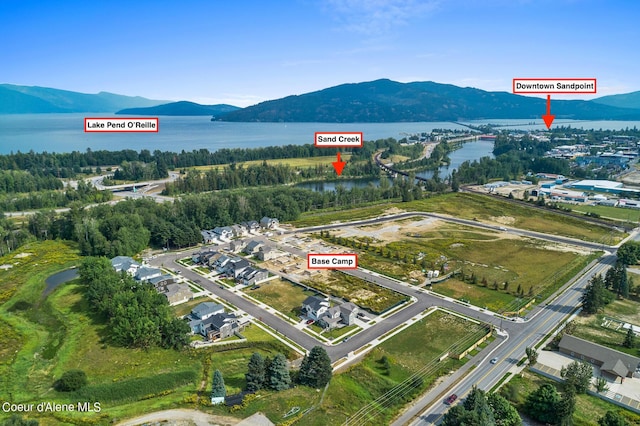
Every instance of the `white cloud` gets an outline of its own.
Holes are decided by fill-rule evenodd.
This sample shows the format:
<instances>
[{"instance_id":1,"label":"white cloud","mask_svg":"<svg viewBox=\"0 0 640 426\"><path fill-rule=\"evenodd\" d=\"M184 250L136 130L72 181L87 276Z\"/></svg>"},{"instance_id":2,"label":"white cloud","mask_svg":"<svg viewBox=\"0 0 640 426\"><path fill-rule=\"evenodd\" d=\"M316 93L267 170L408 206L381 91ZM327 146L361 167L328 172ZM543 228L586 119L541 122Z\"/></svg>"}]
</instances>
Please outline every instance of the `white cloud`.
<instances>
[{"instance_id":1,"label":"white cloud","mask_svg":"<svg viewBox=\"0 0 640 426\"><path fill-rule=\"evenodd\" d=\"M328 0L324 3L326 12L334 17L340 24L341 28L358 33L367 34L367 35L385 33L400 26L406 25L412 20L434 10L440 4L440 0Z\"/></svg>"}]
</instances>

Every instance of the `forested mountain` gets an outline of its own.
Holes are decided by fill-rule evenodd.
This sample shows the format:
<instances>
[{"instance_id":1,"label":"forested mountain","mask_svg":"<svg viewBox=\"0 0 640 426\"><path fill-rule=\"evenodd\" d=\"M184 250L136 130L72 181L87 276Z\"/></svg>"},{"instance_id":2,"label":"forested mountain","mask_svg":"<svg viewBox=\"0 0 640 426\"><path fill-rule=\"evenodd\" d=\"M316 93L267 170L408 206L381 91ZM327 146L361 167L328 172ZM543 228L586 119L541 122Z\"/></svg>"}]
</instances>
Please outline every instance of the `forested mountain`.
<instances>
[{"instance_id":1,"label":"forested mountain","mask_svg":"<svg viewBox=\"0 0 640 426\"><path fill-rule=\"evenodd\" d=\"M185 101L180 101L151 107L137 108L130 108L117 111L116 114L121 115L127 114L130 115L155 116L207 116L211 115L216 116L224 114L240 109L241 108L226 104L208 105L203 105L196 103Z\"/></svg>"},{"instance_id":2,"label":"forested mountain","mask_svg":"<svg viewBox=\"0 0 640 426\"><path fill-rule=\"evenodd\" d=\"M369 82L341 85L310 93L265 102L230 113L218 118L223 121L252 122L370 122L449 121L477 119L504 119L508 118L539 119L546 111L546 99L517 95L505 92L489 92L478 89L431 82L400 83L386 79ZM640 119L640 110L619 108L588 101L553 100L552 113L556 115L556 119Z\"/></svg>"},{"instance_id":3,"label":"forested mountain","mask_svg":"<svg viewBox=\"0 0 640 426\"><path fill-rule=\"evenodd\" d=\"M46 113L98 112L107 112L111 113L125 108L138 107L148 107L168 102L160 100L152 100L141 97L133 97L104 92L96 94L88 94L51 88L32 86L23 86L7 84L0 84L0 114Z\"/></svg>"},{"instance_id":4,"label":"forested mountain","mask_svg":"<svg viewBox=\"0 0 640 426\"><path fill-rule=\"evenodd\" d=\"M640 91L638 91L629 93L605 96L592 100L597 103L621 108L629 108L640 109Z\"/></svg>"}]
</instances>

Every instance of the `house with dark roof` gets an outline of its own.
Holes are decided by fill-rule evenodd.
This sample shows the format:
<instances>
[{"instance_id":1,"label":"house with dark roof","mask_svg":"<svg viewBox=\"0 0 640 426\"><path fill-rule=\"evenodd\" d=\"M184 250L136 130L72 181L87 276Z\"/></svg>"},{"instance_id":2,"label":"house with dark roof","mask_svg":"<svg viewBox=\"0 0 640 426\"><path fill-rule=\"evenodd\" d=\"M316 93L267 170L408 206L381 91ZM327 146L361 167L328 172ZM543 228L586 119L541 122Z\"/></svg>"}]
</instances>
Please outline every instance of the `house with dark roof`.
<instances>
[{"instance_id":1,"label":"house with dark roof","mask_svg":"<svg viewBox=\"0 0 640 426\"><path fill-rule=\"evenodd\" d=\"M242 330L241 328L236 315L231 313L218 313L208 318L200 323L200 332L207 340L212 341L229 337Z\"/></svg>"},{"instance_id":2,"label":"house with dark roof","mask_svg":"<svg viewBox=\"0 0 640 426\"><path fill-rule=\"evenodd\" d=\"M201 333L201 323L206 320L212 316L217 314L224 313L224 306L213 302L203 302L194 307L191 311L185 318L189 323L192 333L197 334Z\"/></svg>"},{"instance_id":3,"label":"house with dark roof","mask_svg":"<svg viewBox=\"0 0 640 426\"><path fill-rule=\"evenodd\" d=\"M245 226L249 233L256 233L260 228L260 226L258 222L254 220L250 221L244 222L240 225Z\"/></svg>"},{"instance_id":4,"label":"house with dark roof","mask_svg":"<svg viewBox=\"0 0 640 426\"><path fill-rule=\"evenodd\" d=\"M245 269L237 279L237 282L240 284L249 286L250 285L254 285L260 283L268 278L268 271L263 269L255 268L250 266Z\"/></svg>"},{"instance_id":5,"label":"house with dark roof","mask_svg":"<svg viewBox=\"0 0 640 426\"><path fill-rule=\"evenodd\" d=\"M175 277L169 274L164 274L159 276L148 279L148 282L152 284L157 290L161 291L161 289L167 286L167 285L175 283L176 281Z\"/></svg>"},{"instance_id":6,"label":"house with dark roof","mask_svg":"<svg viewBox=\"0 0 640 426\"><path fill-rule=\"evenodd\" d=\"M257 255L258 259L262 261L266 261L271 260L278 257L278 252L271 247L266 245L264 245L258 249L258 251Z\"/></svg>"},{"instance_id":7,"label":"house with dark roof","mask_svg":"<svg viewBox=\"0 0 640 426\"><path fill-rule=\"evenodd\" d=\"M163 275L162 271L158 268L146 267L142 267L137 270L135 275L135 279L139 281L148 281L153 278L159 277Z\"/></svg>"},{"instance_id":8,"label":"house with dark roof","mask_svg":"<svg viewBox=\"0 0 640 426\"><path fill-rule=\"evenodd\" d=\"M263 246L263 242L255 240L251 240L246 246L243 250L243 252L249 255L255 254L258 252L259 248Z\"/></svg>"},{"instance_id":9,"label":"house with dark roof","mask_svg":"<svg viewBox=\"0 0 640 426\"><path fill-rule=\"evenodd\" d=\"M212 230L212 232L216 235L218 239L223 240L230 240L233 236L233 231L231 227L227 226L223 227L217 227Z\"/></svg>"},{"instance_id":10,"label":"house with dark roof","mask_svg":"<svg viewBox=\"0 0 640 426\"><path fill-rule=\"evenodd\" d=\"M250 264L248 260L241 258L234 258L227 264L227 268L225 269L225 273L234 279L238 279L242 275L243 271L250 267Z\"/></svg>"},{"instance_id":11,"label":"house with dark roof","mask_svg":"<svg viewBox=\"0 0 640 426\"><path fill-rule=\"evenodd\" d=\"M201 230L200 232L203 238L204 243L207 244L217 243L218 241L217 237L219 237L211 230Z\"/></svg>"},{"instance_id":12,"label":"house with dark roof","mask_svg":"<svg viewBox=\"0 0 640 426\"><path fill-rule=\"evenodd\" d=\"M260 220L260 226L265 229L272 229L278 226L279 224L279 220L275 218L271 218L266 216Z\"/></svg>"},{"instance_id":13,"label":"house with dark roof","mask_svg":"<svg viewBox=\"0 0 640 426\"><path fill-rule=\"evenodd\" d=\"M640 365L640 358L600 345L569 335L565 334L562 338L559 344L559 351L570 356L595 365L600 367L600 371L615 378L620 377L632 377L634 373Z\"/></svg>"},{"instance_id":14,"label":"house with dark roof","mask_svg":"<svg viewBox=\"0 0 640 426\"><path fill-rule=\"evenodd\" d=\"M301 311L304 316L308 318L313 320L317 320L329 309L330 305L329 301L325 299L315 296L308 296L303 302Z\"/></svg>"},{"instance_id":15,"label":"house with dark roof","mask_svg":"<svg viewBox=\"0 0 640 426\"><path fill-rule=\"evenodd\" d=\"M186 302L193 297L193 293L187 284L171 283L166 285L161 293L163 295L167 298L170 306L173 306L182 303Z\"/></svg>"},{"instance_id":16,"label":"house with dark roof","mask_svg":"<svg viewBox=\"0 0 640 426\"><path fill-rule=\"evenodd\" d=\"M330 329L342 326L352 325L356 319L359 308L351 302L347 302L330 308L323 313L318 320L319 325Z\"/></svg>"},{"instance_id":17,"label":"house with dark roof","mask_svg":"<svg viewBox=\"0 0 640 426\"><path fill-rule=\"evenodd\" d=\"M234 238L240 238L244 236L248 235L248 230L246 227L239 224L235 224L230 227L232 231L232 234Z\"/></svg>"},{"instance_id":18,"label":"house with dark roof","mask_svg":"<svg viewBox=\"0 0 640 426\"><path fill-rule=\"evenodd\" d=\"M126 256L116 256L110 260L112 266L116 272L120 272L124 271L133 276L134 276L136 272L142 265L134 260L133 258Z\"/></svg>"},{"instance_id":19,"label":"house with dark roof","mask_svg":"<svg viewBox=\"0 0 640 426\"><path fill-rule=\"evenodd\" d=\"M243 250L245 246L245 242L241 240L235 240L231 242L229 246L229 250L234 253L238 253Z\"/></svg>"}]
</instances>

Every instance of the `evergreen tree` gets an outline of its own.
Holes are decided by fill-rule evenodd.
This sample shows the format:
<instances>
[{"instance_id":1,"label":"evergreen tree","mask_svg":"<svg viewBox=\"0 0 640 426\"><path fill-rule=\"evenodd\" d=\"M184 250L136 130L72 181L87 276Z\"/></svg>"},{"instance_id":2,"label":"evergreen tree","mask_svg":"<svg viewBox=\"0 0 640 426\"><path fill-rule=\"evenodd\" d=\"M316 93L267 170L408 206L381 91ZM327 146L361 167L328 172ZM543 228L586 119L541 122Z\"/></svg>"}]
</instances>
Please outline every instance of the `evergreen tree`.
<instances>
[{"instance_id":1,"label":"evergreen tree","mask_svg":"<svg viewBox=\"0 0 640 426\"><path fill-rule=\"evenodd\" d=\"M224 384L224 380L221 372L216 369L213 376L211 396L212 401L215 398L224 398L226 395L226 389Z\"/></svg>"},{"instance_id":2,"label":"evergreen tree","mask_svg":"<svg viewBox=\"0 0 640 426\"><path fill-rule=\"evenodd\" d=\"M589 363L575 361L565 367L562 367L561 372L561 377L564 378L566 387L573 387L576 393L581 394L586 393L589 387L593 374L593 368Z\"/></svg>"},{"instance_id":3,"label":"evergreen tree","mask_svg":"<svg viewBox=\"0 0 640 426\"><path fill-rule=\"evenodd\" d=\"M628 423L622 415L618 412L611 411L607 411L603 417L598 420L598 424L601 426L628 426Z\"/></svg>"},{"instance_id":4,"label":"evergreen tree","mask_svg":"<svg viewBox=\"0 0 640 426\"><path fill-rule=\"evenodd\" d=\"M265 361L261 354L257 352L254 352L251 357L248 364L248 371L245 375L246 381L246 390L250 392L254 392L264 387L265 381Z\"/></svg>"},{"instance_id":5,"label":"evergreen tree","mask_svg":"<svg viewBox=\"0 0 640 426\"><path fill-rule=\"evenodd\" d=\"M629 348L633 348L634 346L634 342L635 334L631 325L627 331L623 344L623 346Z\"/></svg>"},{"instance_id":6,"label":"evergreen tree","mask_svg":"<svg viewBox=\"0 0 640 426\"><path fill-rule=\"evenodd\" d=\"M551 384L545 384L529 394L525 403L525 410L531 417L541 422L553 424L557 421L556 409L560 398L555 386Z\"/></svg>"},{"instance_id":7,"label":"evergreen tree","mask_svg":"<svg viewBox=\"0 0 640 426\"><path fill-rule=\"evenodd\" d=\"M608 295L604 292L606 292L604 280L600 274L593 276L587 285L582 296L581 301L584 312L588 314L595 314L605 306L608 302Z\"/></svg>"},{"instance_id":8,"label":"evergreen tree","mask_svg":"<svg viewBox=\"0 0 640 426\"><path fill-rule=\"evenodd\" d=\"M518 426L522 425L522 421L515 407L508 402L504 397L496 393L490 393L487 397L488 404L492 411L496 426Z\"/></svg>"},{"instance_id":9,"label":"evergreen tree","mask_svg":"<svg viewBox=\"0 0 640 426\"><path fill-rule=\"evenodd\" d=\"M556 410L558 418L557 424L564 426L571 426L573 423L572 419L575 408L576 397L575 390L574 386L567 386L561 400L558 402Z\"/></svg>"},{"instance_id":10,"label":"evergreen tree","mask_svg":"<svg viewBox=\"0 0 640 426\"><path fill-rule=\"evenodd\" d=\"M290 386L291 381L286 362L285 356L279 353L273 359L269 365L267 371L267 381L269 388L278 391L288 389Z\"/></svg>"},{"instance_id":11,"label":"evergreen tree","mask_svg":"<svg viewBox=\"0 0 640 426\"><path fill-rule=\"evenodd\" d=\"M299 383L305 385L316 388L324 387L331 379L332 375L332 370L330 358L323 347L319 346L313 347L308 356L306 354L302 362L299 375Z\"/></svg>"}]
</instances>

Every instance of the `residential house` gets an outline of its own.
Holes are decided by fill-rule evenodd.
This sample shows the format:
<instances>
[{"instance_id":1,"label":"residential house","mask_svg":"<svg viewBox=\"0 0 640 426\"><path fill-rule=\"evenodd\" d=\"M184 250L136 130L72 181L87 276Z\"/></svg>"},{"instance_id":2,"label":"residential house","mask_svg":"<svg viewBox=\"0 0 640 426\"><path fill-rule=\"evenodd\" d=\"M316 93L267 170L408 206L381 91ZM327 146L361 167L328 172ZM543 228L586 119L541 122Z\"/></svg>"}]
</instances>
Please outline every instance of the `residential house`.
<instances>
[{"instance_id":1,"label":"residential house","mask_svg":"<svg viewBox=\"0 0 640 426\"><path fill-rule=\"evenodd\" d=\"M566 334L562 338L559 344L559 351L570 356L590 363L600 367L601 372L617 378L632 377L633 375L640 366L640 358L621 352Z\"/></svg>"},{"instance_id":2,"label":"residential house","mask_svg":"<svg viewBox=\"0 0 640 426\"><path fill-rule=\"evenodd\" d=\"M268 272L267 270L250 267L247 267L238 278L238 283L249 286L250 285L254 285L267 279L268 277Z\"/></svg>"},{"instance_id":3,"label":"residential house","mask_svg":"<svg viewBox=\"0 0 640 426\"><path fill-rule=\"evenodd\" d=\"M200 232L203 238L204 243L207 244L211 244L216 243L218 242L217 238L217 234L210 230L201 230Z\"/></svg>"},{"instance_id":4,"label":"residential house","mask_svg":"<svg viewBox=\"0 0 640 426\"><path fill-rule=\"evenodd\" d=\"M217 236L218 239L223 240L230 240L233 236L233 232L231 228L232 227L226 226L224 227L217 227L213 229L213 233Z\"/></svg>"},{"instance_id":5,"label":"residential house","mask_svg":"<svg viewBox=\"0 0 640 426\"><path fill-rule=\"evenodd\" d=\"M278 257L278 252L271 247L266 245L264 245L258 249L258 251L257 255L258 259L262 261L266 261L274 259Z\"/></svg>"},{"instance_id":6,"label":"residential house","mask_svg":"<svg viewBox=\"0 0 640 426\"><path fill-rule=\"evenodd\" d=\"M164 274L159 276L148 279L148 282L152 284L157 290L159 290L166 287L166 286L170 284L174 284L176 281L175 277L169 274Z\"/></svg>"},{"instance_id":7,"label":"residential house","mask_svg":"<svg viewBox=\"0 0 640 426\"><path fill-rule=\"evenodd\" d=\"M187 284L170 283L166 285L162 294L166 297L168 301L171 306L186 302L192 298L193 294L191 290Z\"/></svg>"},{"instance_id":8,"label":"residential house","mask_svg":"<svg viewBox=\"0 0 640 426\"><path fill-rule=\"evenodd\" d=\"M226 272L227 268L228 268L228 264L232 259L232 257L225 255L220 255L213 263L213 265L209 264L211 266L221 273Z\"/></svg>"},{"instance_id":9,"label":"residential house","mask_svg":"<svg viewBox=\"0 0 640 426\"><path fill-rule=\"evenodd\" d=\"M243 222L242 225L243 226L247 229L249 233L256 233L260 228L260 226L258 222L254 220L253 221Z\"/></svg>"},{"instance_id":10,"label":"residential house","mask_svg":"<svg viewBox=\"0 0 640 426\"><path fill-rule=\"evenodd\" d=\"M201 323L205 320L216 314L224 313L224 306L213 302L204 302L199 304L192 309L190 314L185 317L189 322L192 333L196 334L200 333L201 327Z\"/></svg>"},{"instance_id":11,"label":"residential house","mask_svg":"<svg viewBox=\"0 0 640 426\"><path fill-rule=\"evenodd\" d=\"M230 251L234 253L238 253L243 250L245 246L245 242L241 240L235 240L231 242L229 247Z\"/></svg>"},{"instance_id":12,"label":"residential house","mask_svg":"<svg viewBox=\"0 0 640 426\"><path fill-rule=\"evenodd\" d=\"M259 248L263 246L263 242L255 240L251 240L244 249L243 252L249 255L255 254L258 253Z\"/></svg>"},{"instance_id":13,"label":"residential house","mask_svg":"<svg viewBox=\"0 0 640 426\"><path fill-rule=\"evenodd\" d=\"M137 270L135 275L135 279L139 281L148 281L153 278L159 277L163 275L161 269L157 268L147 267L142 267Z\"/></svg>"},{"instance_id":14,"label":"residential house","mask_svg":"<svg viewBox=\"0 0 640 426\"><path fill-rule=\"evenodd\" d=\"M260 220L260 226L265 229L272 229L278 226L279 224L279 220L275 218L271 218L266 216Z\"/></svg>"},{"instance_id":15,"label":"residential house","mask_svg":"<svg viewBox=\"0 0 640 426\"><path fill-rule=\"evenodd\" d=\"M330 308L319 317L318 321L321 326L331 329L340 326L345 326L352 325L356 319L359 308L354 304L350 302L347 302Z\"/></svg>"},{"instance_id":16,"label":"residential house","mask_svg":"<svg viewBox=\"0 0 640 426\"><path fill-rule=\"evenodd\" d=\"M248 229L244 226L237 224L235 224L231 226L232 233L234 238L240 238L245 236L248 235Z\"/></svg>"},{"instance_id":17,"label":"residential house","mask_svg":"<svg viewBox=\"0 0 640 426\"><path fill-rule=\"evenodd\" d=\"M328 300L315 296L309 296L303 301L302 306L302 314L306 317L313 320L317 320L329 309L330 305Z\"/></svg>"},{"instance_id":18,"label":"residential house","mask_svg":"<svg viewBox=\"0 0 640 426\"><path fill-rule=\"evenodd\" d=\"M209 258L217 253L215 250L207 249L193 254L191 259L193 263L207 264Z\"/></svg>"},{"instance_id":19,"label":"residential house","mask_svg":"<svg viewBox=\"0 0 640 426\"><path fill-rule=\"evenodd\" d=\"M225 272L234 279L238 279L243 272L245 270L250 267L250 263L246 259L240 258L234 258L228 263L228 267Z\"/></svg>"},{"instance_id":20,"label":"residential house","mask_svg":"<svg viewBox=\"0 0 640 426\"><path fill-rule=\"evenodd\" d=\"M343 323L348 326L353 324L356 318L360 308L351 302L347 302L340 305L339 304L340 314Z\"/></svg>"},{"instance_id":21,"label":"residential house","mask_svg":"<svg viewBox=\"0 0 640 426\"><path fill-rule=\"evenodd\" d=\"M120 272L124 271L133 276L136 272L142 265L134 260L133 258L126 256L117 256L111 259L111 263L113 267L116 272Z\"/></svg>"}]
</instances>

